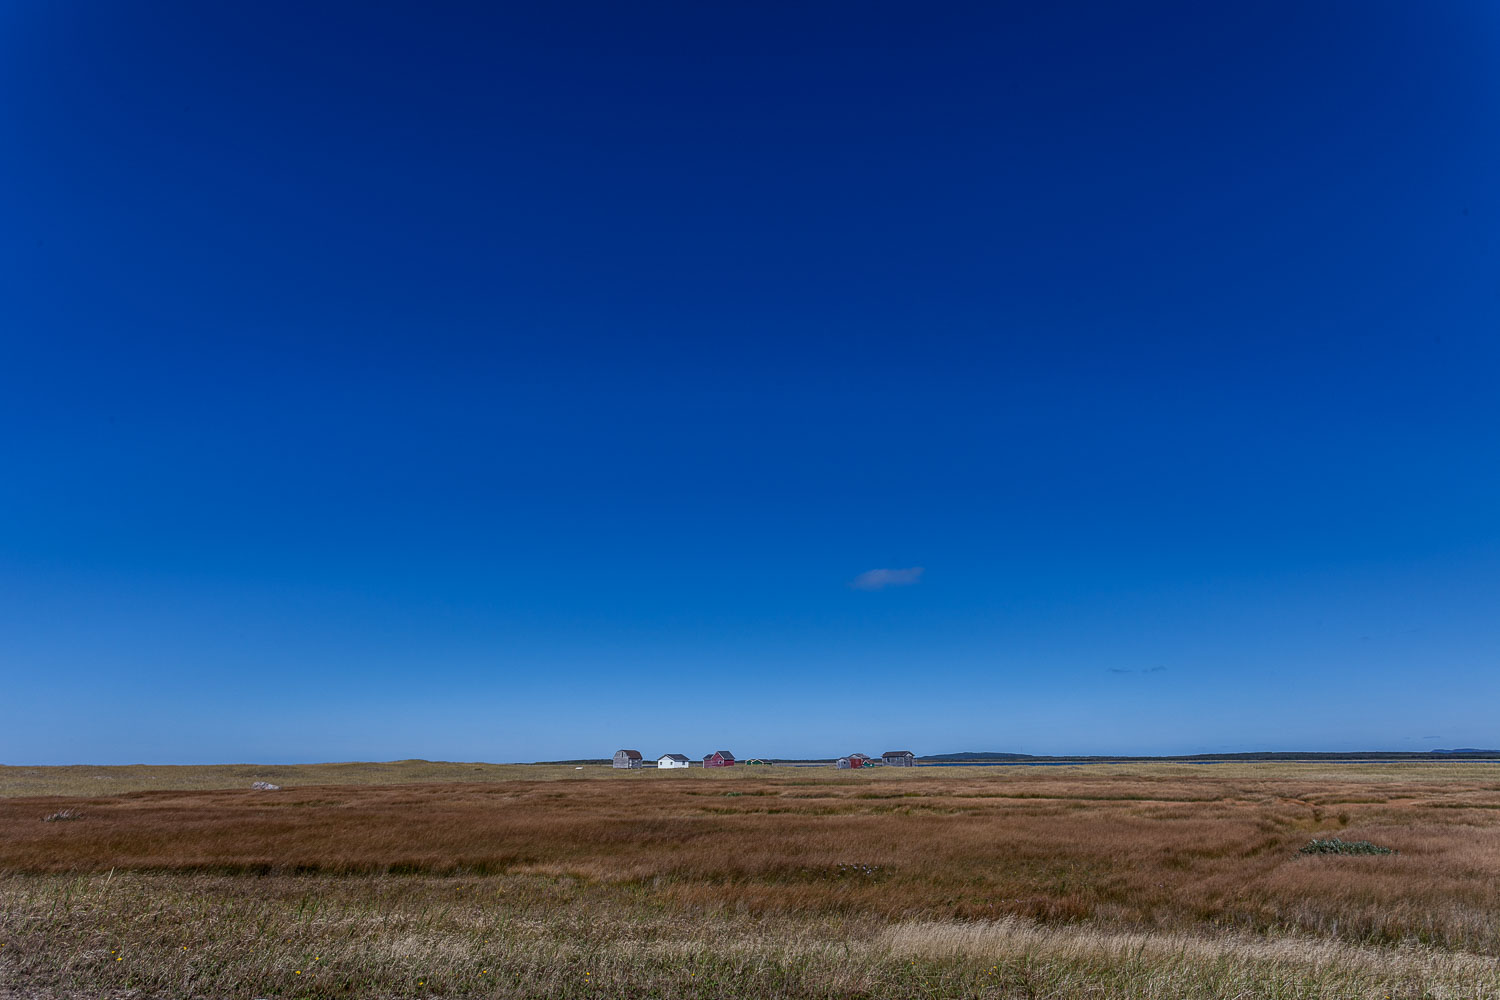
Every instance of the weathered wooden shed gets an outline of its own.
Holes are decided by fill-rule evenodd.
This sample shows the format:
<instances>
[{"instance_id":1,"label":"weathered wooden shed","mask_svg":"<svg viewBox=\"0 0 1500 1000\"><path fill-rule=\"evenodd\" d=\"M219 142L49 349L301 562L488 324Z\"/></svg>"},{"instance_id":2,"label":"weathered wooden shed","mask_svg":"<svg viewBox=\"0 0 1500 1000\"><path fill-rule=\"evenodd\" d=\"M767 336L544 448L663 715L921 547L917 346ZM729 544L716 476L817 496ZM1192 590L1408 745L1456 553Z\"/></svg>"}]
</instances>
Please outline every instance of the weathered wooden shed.
<instances>
[{"instance_id":1,"label":"weathered wooden shed","mask_svg":"<svg viewBox=\"0 0 1500 1000\"><path fill-rule=\"evenodd\" d=\"M840 769L859 768L871 765L873 763L871 758L861 753L854 753L844 757L840 757L836 762L835 767Z\"/></svg>"},{"instance_id":2,"label":"weathered wooden shed","mask_svg":"<svg viewBox=\"0 0 1500 1000\"><path fill-rule=\"evenodd\" d=\"M664 755L658 759L657 765L658 769L686 768L690 766L690 760L687 756L680 754L670 753Z\"/></svg>"},{"instance_id":3,"label":"weathered wooden shed","mask_svg":"<svg viewBox=\"0 0 1500 1000\"><path fill-rule=\"evenodd\" d=\"M912 767L915 763L915 756L913 752L908 750L889 750L882 754L883 763L887 766Z\"/></svg>"},{"instance_id":4,"label":"weathered wooden shed","mask_svg":"<svg viewBox=\"0 0 1500 1000\"><path fill-rule=\"evenodd\" d=\"M638 750L622 749L616 751L613 757L613 768L624 769L641 768L643 764L642 754Z\"/></svg>"},{"instance_id":5,"label":"weathered wooden shed","mask_svg":"<svg viewBox=\"0 0 1500 1000\"><path fill-rule=\"evenodd\" d=\"M726 750L718 750L704 757L703 762L703 767L722 767L733 766L736 762L732 753Z\"/></svg>"}]
</instances>

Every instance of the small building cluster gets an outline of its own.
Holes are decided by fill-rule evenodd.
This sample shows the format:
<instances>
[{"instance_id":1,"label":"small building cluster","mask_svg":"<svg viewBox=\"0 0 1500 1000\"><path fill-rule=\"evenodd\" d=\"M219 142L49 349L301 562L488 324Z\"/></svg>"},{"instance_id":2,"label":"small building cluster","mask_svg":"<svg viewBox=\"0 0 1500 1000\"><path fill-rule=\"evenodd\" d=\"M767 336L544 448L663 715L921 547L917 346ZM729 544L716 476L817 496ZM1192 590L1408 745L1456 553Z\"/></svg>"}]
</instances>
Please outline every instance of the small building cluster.
<instances>
[{"instance_id":1,"label":"small building cluster","mask_svg":"<svg viewBox=\"0 0 1500 1000\"><path fill-rule=\"evenodd\" d=\"M615 752L612 763L613 767L619 769L637 769L648 765L640 751L631 749L622 749ZM725 767L734 765L738 762L729 750L718 750L703 757L700 767ZM693 761L685 755L674 753L667 753L656 759L655 766L659 769L685 768L693 765ZM768 761L757 760L752 763L764 764Z\"/></svg>"},{"instance_id":2,"label":"small building cluster","mask_svg":"<svg viewBox=\"0 0 1500 1000\"><path fill-rule=\"evenodd\" d=\"M853 753L847 756L838 758L834 766L841 769L881 766L915 767L915 754L908 750L892 750L884 752L878 759L862 753ZM665 754L656 759L655 766L659 769L685 768L696 765L707 768L733 766L739 763L729 750L717 750L702 757L701 764L682 754L674 753ZM614 753L612 767L619 769L638 769L649 765L639 750L621 749ZM760 758L752 758L744 762L744 766L771 766L772 760Z\"/></svg>"},{"instance_id":3,"label":"small building cluster","mask_svg":"<svg viewBox=\"0 0 1500 1000\"><path fill-rule=\"evenodd\" d=\"M878 760L862 753L854 753L836 760L835 767L840 769L879 766L910 767L915 766L915 754L908 750L891 750L883 753Z\"/></svg>"}]
</instances>

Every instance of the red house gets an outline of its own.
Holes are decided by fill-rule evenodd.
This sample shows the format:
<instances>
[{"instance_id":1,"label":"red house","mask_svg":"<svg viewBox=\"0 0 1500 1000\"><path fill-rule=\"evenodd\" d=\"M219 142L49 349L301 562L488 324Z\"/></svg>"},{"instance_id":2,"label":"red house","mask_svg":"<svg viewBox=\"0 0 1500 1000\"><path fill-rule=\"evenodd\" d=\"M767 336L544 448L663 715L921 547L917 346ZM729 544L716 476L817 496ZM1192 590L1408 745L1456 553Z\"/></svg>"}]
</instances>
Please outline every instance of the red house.
<instances>
[{"instance_id":1,"label":"red house","mask_svg":"<svg viewBox=\"0 0 1500 1000\"><path fill-rule=\"evenodd\" d=\"M718 750L711 754L703 757L703 767L725 767L734 765L736 761L732 753L726 750Z\"/></svg>"}]
</instances>

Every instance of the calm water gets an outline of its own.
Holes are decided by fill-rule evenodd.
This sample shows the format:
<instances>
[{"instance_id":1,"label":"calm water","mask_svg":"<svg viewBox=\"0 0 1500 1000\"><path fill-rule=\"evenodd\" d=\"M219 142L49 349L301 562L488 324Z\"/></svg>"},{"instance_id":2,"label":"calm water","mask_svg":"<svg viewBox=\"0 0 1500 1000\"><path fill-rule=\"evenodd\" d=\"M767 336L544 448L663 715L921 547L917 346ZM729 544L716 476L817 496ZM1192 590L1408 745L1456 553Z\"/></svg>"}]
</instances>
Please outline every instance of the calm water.
<instances>
[{"instance_id":1,"label":"calm water","mask_svg":"<svg viewBox=\"0 0 1500 1000\"><path fill-rule=\"evenodd\" d=\"M1033 767L1070 766L1122 765L1152 763L1169 763L1199 765L1210 765L1230 763L1307 763L1330 764L1419 763L1498 763L1500 759L1494 758L1434 758L1348 759L1221 760L1161 761L1146 760L1128 761L977 761L970 762L954 761L943 761L919 762L918 766L925 767L963 766L1029 766Z\"/></svg>"}]
</instances>

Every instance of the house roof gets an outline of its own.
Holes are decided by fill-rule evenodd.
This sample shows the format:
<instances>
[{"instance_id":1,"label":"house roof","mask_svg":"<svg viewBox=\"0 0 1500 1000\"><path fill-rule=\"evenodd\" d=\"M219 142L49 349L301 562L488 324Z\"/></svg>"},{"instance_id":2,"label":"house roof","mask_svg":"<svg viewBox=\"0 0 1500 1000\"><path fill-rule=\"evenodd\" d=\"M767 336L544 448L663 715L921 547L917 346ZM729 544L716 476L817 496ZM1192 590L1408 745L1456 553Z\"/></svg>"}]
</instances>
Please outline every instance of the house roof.
<instances>
[{"instance_id":1,"label":"house roof","mask_svg":"<svg viewBox=\"0 0 1500 1000\"><path fill-rule=\"evenodd\" d=\"M629 759L637 760L642 759L641 753L637 750L631 750L627 749L617 751L616 756L622 753Z\"/></svg>"},{"instance_id":2,"label":"house roof","mask_svg":"<svg viewBox=\"0 0 1500 1000\"><path fill-rule=\"evenodd\" d=\"M867 754L856 752L849 755L851 759L856 757L866 759L871 759Z\"/></svg>"},{"instance_id":3,"label":"house roof","mask_svg":"<svg viewBox=\"0 0 1500 1000\"><path fill-rule=\"evenodd\" d=\"M887 750L881 755L886 757L893 756L915 756L913 752L908 750Z\"/></svg>"},{"instance_id":4,"label":"house roof","mask_svg":"<svg viewBox=\"0 0 1500 1000\"><path fill-rule=\"evenodd\" d=\"M670 753L663 755L660 759L669 759L678 762L685 762L689 761L689 758L681 754Z\"/></svg>"},{"instance_id":5,"label":"house roof","mask_svg":"<svg viewBox=\"0 0 1500 1000\"><path fill-rule=\"evenodd\" d=\"M734 755L728 750L716 750L714 753L706 756L719 756L728 759L733 759Z\"/></svg>"}]
</instances>

